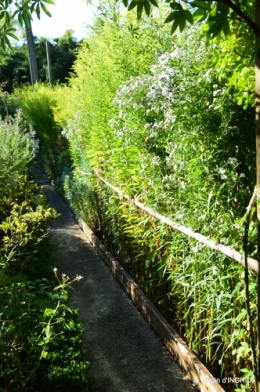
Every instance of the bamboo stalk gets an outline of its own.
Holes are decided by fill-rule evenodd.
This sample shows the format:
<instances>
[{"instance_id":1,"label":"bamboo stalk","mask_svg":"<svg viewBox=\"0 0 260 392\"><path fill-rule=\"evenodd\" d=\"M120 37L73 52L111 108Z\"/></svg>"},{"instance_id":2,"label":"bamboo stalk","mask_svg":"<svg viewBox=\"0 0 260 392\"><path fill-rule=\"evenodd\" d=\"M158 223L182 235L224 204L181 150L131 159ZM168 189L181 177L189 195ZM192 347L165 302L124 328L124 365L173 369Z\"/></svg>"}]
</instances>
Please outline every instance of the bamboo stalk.
<instances>
[{"instance_id":1,"label":"bamboo stalk","mask_svg":"<svg viewBox=\"0 0 260 392\"><path fill-rule=\"evenodd\" d=\"M223 254L236 261L245 267L244 257L239 252L232 248L218 243L210 239L199 233L195 232L191 229L182 225L181 225L162 215L153 209L149 207L147 207L143 204L130 196L125 194L120 190L111 184L98 174L99 181L100 180L110 188L124 198L128 200L149 214L155 217L162 222L194 239ZM257 260L249 257L248 260L248 267L257 272L258 272L258 264Z\"/></svg>"}]
</instances>

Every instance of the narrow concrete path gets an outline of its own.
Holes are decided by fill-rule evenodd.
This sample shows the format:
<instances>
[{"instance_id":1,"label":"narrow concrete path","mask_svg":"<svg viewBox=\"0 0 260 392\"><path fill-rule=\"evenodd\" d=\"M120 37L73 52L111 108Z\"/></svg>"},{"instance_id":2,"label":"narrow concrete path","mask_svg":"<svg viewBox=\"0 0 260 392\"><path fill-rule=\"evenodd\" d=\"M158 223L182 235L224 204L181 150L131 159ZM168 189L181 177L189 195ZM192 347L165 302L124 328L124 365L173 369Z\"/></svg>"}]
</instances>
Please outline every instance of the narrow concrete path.
<instances>
[{"instance_id":1,"label":"narrow concrete path","mask_svg":"<svg viewBox=\"0 0 260 392\"><path fill-rule=\"evenodd\" d=\"M58 242L56 258L56 266L58 270L72 278L78 274L85 278L74 284L74 290L70 292L70 301L72 305L79 309L79 320L84 329L84 344L88 352L88 359L91 363L91 372L96 379L97 392L195 392L196 390L186 378L181 369L174 361L160 340L112 276L110 272L94 249L88 242L87 238L76 223L70 210L51 185L47 185L48 181L40 167L35 167L35 181L43 186L49 204L61 214L51 228L50 233L53 239Z\"/></svg>"}]
</instances>

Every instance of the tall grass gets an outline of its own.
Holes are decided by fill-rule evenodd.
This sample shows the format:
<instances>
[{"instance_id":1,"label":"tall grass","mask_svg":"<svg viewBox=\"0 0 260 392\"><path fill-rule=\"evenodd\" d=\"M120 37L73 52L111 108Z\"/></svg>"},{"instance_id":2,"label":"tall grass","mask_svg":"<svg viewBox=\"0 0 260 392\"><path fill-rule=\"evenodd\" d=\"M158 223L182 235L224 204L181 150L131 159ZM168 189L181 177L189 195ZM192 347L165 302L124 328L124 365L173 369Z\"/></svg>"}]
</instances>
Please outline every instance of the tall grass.
<instances>
[{"instance_id":1,"label":"tall grass","mask_svg":"<svg viewBox=\"0 0 260 392\"><path fill-rule=\"evenodd\" d=\"M55 178L58 174L57 165L58 167L58 160L59 144L61 141L61 127L54 121L54 109L57 104L57 101L54 90L48 86L37 84L36 85L22 88L23 89L16 89L14 93L18 106L23 109L23 114L29 119L37 133L40 141L40 155L45 169L51 178Z\"/></svg>"}]
</instances>

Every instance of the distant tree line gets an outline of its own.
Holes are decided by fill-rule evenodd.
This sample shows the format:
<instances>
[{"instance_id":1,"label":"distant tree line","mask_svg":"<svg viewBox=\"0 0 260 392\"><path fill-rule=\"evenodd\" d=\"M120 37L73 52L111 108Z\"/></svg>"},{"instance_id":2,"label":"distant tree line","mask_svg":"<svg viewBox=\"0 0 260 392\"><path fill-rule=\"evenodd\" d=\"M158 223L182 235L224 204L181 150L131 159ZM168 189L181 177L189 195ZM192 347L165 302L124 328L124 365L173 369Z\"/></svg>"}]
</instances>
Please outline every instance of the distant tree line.
<instances>
[{"instance_id":1,"label":"distant tree line","mask_svg":"<svg viewBox=\"0 0 260 392\"><path fill-rule=\"evenodd\" d=\"M12 92L14 87L30 84L30 75L28 54L26 41L21 45L17 46L10 50L2 52L0 58L0 83L3 89L8 92ZM76 58L76 50L80 43L73 36L73 30L67 30L63 36L49 41L49 47L52 66L53 83L67 83L67 79L72 71L72 66ZM46 49L46 38L42 37L39 38L35 37L35 46L37 63L40 81L43 82L48 81L48 73Z\"/></svg>"}]
</instances>

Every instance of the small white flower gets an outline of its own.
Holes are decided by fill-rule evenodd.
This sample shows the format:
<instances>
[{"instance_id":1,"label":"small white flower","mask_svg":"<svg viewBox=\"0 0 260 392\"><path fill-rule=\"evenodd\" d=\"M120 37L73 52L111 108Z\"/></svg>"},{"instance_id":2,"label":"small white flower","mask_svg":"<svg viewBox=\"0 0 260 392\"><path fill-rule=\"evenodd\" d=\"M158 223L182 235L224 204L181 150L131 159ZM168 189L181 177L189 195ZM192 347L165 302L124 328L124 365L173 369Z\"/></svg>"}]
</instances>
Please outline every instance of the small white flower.
<instances>
[{"instance_id":1,"label":"small white flower","mask_svg":"<svg viewBox=\"0 0 260 392\"><path fill-rule=\"evenodd\" d=\"M228 158L228 161L232 164L236 164L238 162L236 158L232 157Z\"/></svg>"},{"instance_id":2,"label":"small white flower","mask_svg":"<svg viewBox=\"0 0 260 392\"><path fill-rule=\"evenodd\" d=\"M83 276L78 275L77 274L75 279L78 281L84 278L83 277Z\"/></svg>"},{"instance_id":3,"label":"small white flower","mask_svg":"<svg viewBox=\"0 0 260 392\"><path fill-rule=\"evenodd\" d=\"M215 265L212 270L213 275L217 275L218 273L218 269Z\"/></svg>"},{"instance_id":4,"label":"small white flower","mask_svg":"<svg viewBox=\"0 0 260 392\"><path fill-rule=\"evenodd\" d=\"M199 247L197 246L193 247L191 247L191 251L195 252L193 253L198 253L199 249Z\"/></svg>"},{"instance_id":5,"label":"small white flower","mask_svg":"<svg viewBox=\"0 0 260 392\"><path fill-rule=\"evenodd\" d=\"M161 165L160 164L160 158L158 156L154 156L152 159L152 160L151 164L155 166Z\"/></svg>"}]
</instances>

